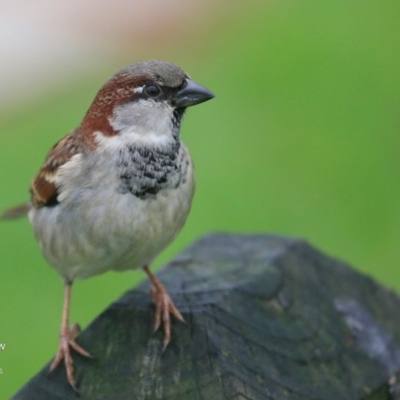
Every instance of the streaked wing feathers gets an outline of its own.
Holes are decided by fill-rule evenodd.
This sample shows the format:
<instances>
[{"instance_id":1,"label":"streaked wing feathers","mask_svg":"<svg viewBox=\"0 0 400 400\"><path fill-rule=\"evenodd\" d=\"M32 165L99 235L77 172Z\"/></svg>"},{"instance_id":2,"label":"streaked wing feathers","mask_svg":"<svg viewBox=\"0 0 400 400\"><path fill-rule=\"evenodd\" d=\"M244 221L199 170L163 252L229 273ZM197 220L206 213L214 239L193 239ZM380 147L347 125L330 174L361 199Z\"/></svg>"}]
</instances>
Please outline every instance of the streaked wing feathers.
<instances>
[{"instance_id":1,"label":"streaked wing feathers","mask_svg":"<svg viewBox=\"0 0 400 400\"><path fill-rule=\"evenodd\" d=\"M58 142L57 142L48 155L41 169L34 179L30 187L31 195L31 201L34 207L42 207L46 206L50 207L58 204L58 189L55 183L55 179L57 174L58 169L68 161L76 154L80 153L82 146L80 141L76 137L77 130L70 133Z\"/></svg>"}]
</instances>

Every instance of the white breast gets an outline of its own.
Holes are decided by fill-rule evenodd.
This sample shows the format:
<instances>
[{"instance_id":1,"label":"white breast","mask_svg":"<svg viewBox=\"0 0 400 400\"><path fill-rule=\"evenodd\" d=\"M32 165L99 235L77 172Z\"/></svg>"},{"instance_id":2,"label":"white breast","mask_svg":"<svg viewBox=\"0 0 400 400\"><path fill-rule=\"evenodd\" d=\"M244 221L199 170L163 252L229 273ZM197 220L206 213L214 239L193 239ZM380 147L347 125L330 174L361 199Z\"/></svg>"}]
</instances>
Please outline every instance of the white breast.
<instances>
[{"instance_id":1,"label":"white breast","mask_svg":"<svg viewBox=\"0 0 400 400\"><path fill-rule=\"evenodd\" d=\"M53 207L46 207L31 210L29 216L46 260L60 273L63 278L71 281L85 278L111 270L122 270L138 268L149 264L173 239L181 229L188 215L194 190L194 180L192 163L186 147L182 144L181 149L189 163L184 181L175 189L163 189L153 199L140 199L129 193L119 193L115 167L115 159L119 152L112 152L105 157L77 157L66 164L63 171L60 199L61 203Z\"/></svg>"}]
</instances>

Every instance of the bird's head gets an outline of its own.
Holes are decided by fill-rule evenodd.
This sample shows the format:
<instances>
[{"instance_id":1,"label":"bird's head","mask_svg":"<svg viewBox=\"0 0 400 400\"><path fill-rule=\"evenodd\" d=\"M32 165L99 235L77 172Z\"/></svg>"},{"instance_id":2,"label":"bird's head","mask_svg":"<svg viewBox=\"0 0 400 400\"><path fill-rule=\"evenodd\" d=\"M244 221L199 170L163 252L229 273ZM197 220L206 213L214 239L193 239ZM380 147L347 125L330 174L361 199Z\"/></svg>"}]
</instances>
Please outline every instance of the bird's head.
<instances>
[{"instance_id":1,"label":"bird's head","mask_svg":"<svg viewBox=\"0 0 400 400\"><path fill-rule=\"evenodd\" d=\"M175 65L167 62L154 60L134 64L124 68L107 81L99 91L81 124L82 133L89 136L94 140L108 142L107 138L114 138L127 143L134 144L160 147L178 138L181 120L184 112L187 107L202 103L215 97L212 92L190 79L184 71Z\"/></svg>"}]
</instances>

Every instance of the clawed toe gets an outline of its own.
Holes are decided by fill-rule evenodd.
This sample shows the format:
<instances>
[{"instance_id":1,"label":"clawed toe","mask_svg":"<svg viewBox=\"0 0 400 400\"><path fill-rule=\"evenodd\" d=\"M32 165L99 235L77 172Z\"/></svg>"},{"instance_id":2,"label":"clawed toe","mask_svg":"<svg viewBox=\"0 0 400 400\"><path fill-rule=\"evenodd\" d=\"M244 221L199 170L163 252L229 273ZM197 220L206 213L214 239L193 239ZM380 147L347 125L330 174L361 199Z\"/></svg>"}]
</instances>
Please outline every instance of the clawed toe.
<instances>
[{"instance_id":1,"label":"clawed toe","mask_svg":"<svg viewBox=\"0 0 400 400\"><path fill-rule=\"evenodd\" d=\"M63 311L59 345L57 353L50 367L49 372L54 371L64 359L68 383L71 385L75 392L77 392L76 382L74 376L73 360L72 355L72 350L85 357L92 358L90 354L75 342L76 337L80 331L79 325L75 324L70 328L68 325L68 318L70 298L71 288L71 283L67 282L65 286L65 290Z\"/></svg>"},{"instance_id":2,"label":"clawed toe","mask_svg":"<svg viewBox=\"0 0 400 400\"><path fill-rule=\"evenodd\" d=\"M172 301L169 295L166 290L162 287L163 288L158 290L152 287L151 295L156 307L155 319L154 328L155 333L160 327L162 323L164 331L163 348L163 352L164 352L171 339L171 320L170 315L171 313L174 317L182 322L185 322L181 314Z\"/></svg>"},{"instance_id":3,"label":"clawed toe","mask_svg":"<svg viewBox=\"0 0 400 400\"><path fill-rule=\"evenodd\" d=\"M56 355L50 367L49 372L54 371L60 364L63 359L64 361L68 381L74 390L77 391L76 382L74 376L73 360L71 350L72 349L79 354L85 357L92 358L90 354L75 342L75 338L78 331L77 327L74 325L71 329L69 328L65 329L61 334L59 347Z\"/></svg>"},{"instance_id":4,"label":"clawed toe","mask_svg":"<svg viewBox=\"0 0 400 400\"><path fill-rule=\"evenodd\" d=\"M154 333L160 328L161 324L163 325L164 335L163 344L163 348L162 352L164 352L169 343L171 339L171 321L170 314L172 314L175 318L184 323L186 322L183 317L172 301L167 291L161 283L151 272L146 266L144 269L150 278L154 286L151 289L151 296L156 308L155 316L154 329Z\"/></svg>"}]
</instances>

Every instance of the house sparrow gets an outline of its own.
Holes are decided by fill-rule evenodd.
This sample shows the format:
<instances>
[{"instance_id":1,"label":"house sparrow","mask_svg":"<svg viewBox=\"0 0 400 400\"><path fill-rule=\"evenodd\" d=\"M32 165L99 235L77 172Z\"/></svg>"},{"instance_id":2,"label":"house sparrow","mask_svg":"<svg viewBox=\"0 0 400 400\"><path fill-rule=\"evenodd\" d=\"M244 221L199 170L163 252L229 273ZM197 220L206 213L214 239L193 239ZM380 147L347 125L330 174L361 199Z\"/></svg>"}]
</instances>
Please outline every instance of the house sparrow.
<instances>
[{"instance_id":1,"label":"house sparrow","mask_svg":"<svg viewBox=\"0 0 400 400\"><path fill-rule=\"evenodd\" d=\"M54 145L31 185L31 202L4 212L2 218L13 218L27 213L45 258L64 279L65 292L58 352L50 367L51 372L64 360L68 382L76 391L71 348L83 356L90 357L89 353L75 342L76 329L69 327L68 316L72 283L77 279L87 278L111 270L122 271L142 267L152 282L151 295L156 307L155 318L155 331L162 323L164 331L163 350L171 339L170 313L182 322L182 316L173 303L166 289L149 269L151 262L174 238L181 229L188 215L194 191L194 177L193 166L188 150L180 139L180 125L186 108L213 99L213 93L191 80L183 70L172 64L160 61L148 61L131 65L118 72L100 89L80 125Z\"/></svg>"}]
</instances>

